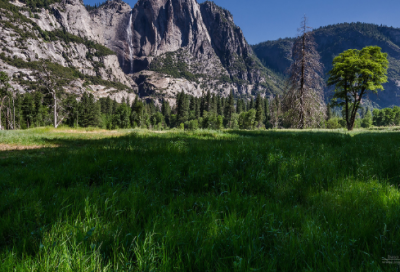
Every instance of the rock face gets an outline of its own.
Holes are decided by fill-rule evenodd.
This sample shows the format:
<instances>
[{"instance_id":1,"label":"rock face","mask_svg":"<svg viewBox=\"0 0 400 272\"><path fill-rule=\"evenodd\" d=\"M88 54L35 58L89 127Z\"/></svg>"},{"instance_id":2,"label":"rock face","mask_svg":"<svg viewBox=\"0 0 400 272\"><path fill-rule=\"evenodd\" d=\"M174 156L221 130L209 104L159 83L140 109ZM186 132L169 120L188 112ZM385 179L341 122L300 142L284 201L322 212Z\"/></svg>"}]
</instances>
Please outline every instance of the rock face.
<instances>
[{"instance_id":1,"label":"rock face","mask_svg":"<svg viewBox=\"0 0 400 272\"><path fill-rule=\"evenodd\" d=\"M385 107L396 105L400 106L400 88L398 82L400 82L400 29L374 25L370 24L354 23L350 24L346 23L324 27L314 31L315 40L318 46L317 49L321 56L321 61L324 65L325 69L324 74L331 70L333 58L348 49L361 49L366 46L378 46L382 48L382 51L388 53L389 57L388 83L384 84L385 90L377 95L369 95L368 99L372 101L376 106ZM292 61L291 56L291 50L294 39L289 38L275 41L269 41L253 46L254 51L267 67L279 73L285 73ZM332 88L326 90L326 98L329 99L332 95Z\"/></svg>"},{"instance_id":2,"label":"rock face","mask_svg":"<svg viewBox=\"0 0 400 272\"><path fill-rule=\"evenodd\" d=\"M232 90L239 91L235 94L248 96L258 93L280 93L280 78L270 71L263 67L246 41L241 30L236 26L230 13L211 2L206 2L200 5L194 0L139 0L132 10L121 0L107 2L97 9L90 12L93 24L97 24L97 29L103 29L103 43L117 53L120 65L126 74L133 74L145 70L150 70L161 73L172 75L176 78L184 78L194 83L191 79L181 75L188 75L192 78L203 79L202 87L204 91L210 90L216 92L228 93ZM215 90L217 80L219 82L223 90ZM173 71L177 67L181 67L178 74Z\"/></svg>"},{"instance_id":3,"label":"rock face","mask_svg":"<svg viewBox=\"0 0 400 272\"><path fill-rule=\"evenodd\" d=\"M5 28L1 34L4 42L0 41L0 45L12 46L9 53L0 48L0 53L4 53L6 58L16 56L26 62L44 59L65 67L77 70L88 78L76 80L65 88L76 93L82 93L88 88L99 96L110 94L135 92L143 98L162 99L174 99L177 92L183 91L199 96L208 90L226 97L232 90L237 96L248 97L260 93L264 96L273 93L280 93L282 89L281 78L263 66L247 43L241 30L236 26L230 13L211 2L206 2L200 5L196 0L139 0L133 9L121 0L107 1L89 13L80 0L65 0L51 5L49 9L43 9L37 14L24 9L20 12L32 23L23 24L36 34L26 39L28 47L17 43L24 35L13 29ZM22 73L34 79L33 69L19 70L13 66L12 61L0 61L0 65L6 65L10 75ZM62 39L48 41L47 36L59 32L69 33L82 40ZM117 90L101 85L97 79L125 84L127 90ZM99 49L84 41L90 41L104 46L117 53L98 56ZM21 80L15 83L21 90L26 89ZM25 5L15 1L15 5Z\"/></svg>"},{"instance_id":4,"label":"rock face","mask_svg":"<svg viewBox=\"0 0 400 272\"><path fill-rule=\"evenodd\" d=\"M136 97L132 91L137 90L136 83L122 71L117 56L112 54L98 54L98 50L79 37L99 43L103 41L100 29L94 27L89 15L85 8L80 1L71 0L55 4L49 9L42 9L34 13L27 10L24 4L15 1L11 4L23 7L16 19L13 13L4 9L0 9L0 70L5 71L12 80L11 85L21 93L28 92L35 88L37 63L45 60L60 67L71 68L67 71L76 71L82 74L81 78L71 79L68 85L63 86L65 90L79 95L86 91L93 92L96 97L103 97L109 95L121 100L119 93L123 93L132 98ZM49 35L56 33L62 33L63 30L76 36L76 40L66 40L62 38L50 39ZM100 82L108 83L103 86L92 84L91 81ZM119 89L114 88L110 82L118 82Z\"/></svg>"},{"instance_id":5,"label":"rock face","mask_svg":"<svg viewBox=\"0 0 400 272\"><path fill-rule=\"evenodd\" d=\"M234 24L233 17L230 12L216 5L215 3L207 1L200 5L202 17L211 38L212 46L219 58L222 64L227 70L232 77L236 77L254 84L265 80L261 74L262 68L261 64L257 60L250 45L246 41L241 29Z\"/></svg>"}]
</instances>

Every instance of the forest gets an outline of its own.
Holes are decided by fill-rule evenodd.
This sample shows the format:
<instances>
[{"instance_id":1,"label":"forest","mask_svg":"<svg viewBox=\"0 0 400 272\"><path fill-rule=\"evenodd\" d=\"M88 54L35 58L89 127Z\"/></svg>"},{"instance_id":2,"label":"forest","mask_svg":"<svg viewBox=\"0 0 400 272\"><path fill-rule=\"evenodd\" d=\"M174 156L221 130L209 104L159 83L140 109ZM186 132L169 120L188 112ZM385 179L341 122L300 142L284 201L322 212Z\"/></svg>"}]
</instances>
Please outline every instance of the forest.
<instances>
[{"instance_id":1,"label":"forest","mask_svg":"<svg viewBox=\"0 0 400 272\"><path fill-rule=\"evenodd\" d=\"M108 97L96 100L93 94L84 93L78 101L75 95L66 95L64 99L60 100L63 108L62 117L64 126L75 127L97 127L107 129L142 128L156 130L165 130L175 128L188 130L205 129L225 129L223 128L253 130L290 127L284 120L279 97L263 98L259 95L254 99L247 100L243 99L235 99L232 94L226 98L207 93L200 97L195 97L182 92L177 95L176 104L172 108L167 100L163 100L160 106L156 106L154 101L143 101L137 98L133 102L124 97L121 104ZM11 106L14 102L15 110L15 129L22 129L53 125L52 104L52 97L37 91L32 93L16 94L15 99L3 99L3 107L8 106L10 110L2 111L1 122L3 128L9 129L14 128L14 113ZM361 108L358 113L355 128L368 128L372 126L380 127L387 126L400 126L400 107L394 106L393 108L375 109ZM327 108L326 118L320 121L319 128L336 129L346 127L340 112Z\"/></svg>"}]
</instances>

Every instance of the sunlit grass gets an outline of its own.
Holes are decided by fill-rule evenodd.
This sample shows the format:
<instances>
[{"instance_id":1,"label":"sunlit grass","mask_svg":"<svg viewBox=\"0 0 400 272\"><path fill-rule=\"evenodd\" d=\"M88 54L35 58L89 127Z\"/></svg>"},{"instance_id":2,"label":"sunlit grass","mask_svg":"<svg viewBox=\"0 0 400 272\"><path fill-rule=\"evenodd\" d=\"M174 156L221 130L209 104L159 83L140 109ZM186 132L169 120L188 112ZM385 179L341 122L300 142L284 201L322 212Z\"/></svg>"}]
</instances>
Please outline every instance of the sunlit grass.
<instances>
[{"instance_id":1,"label":"sunlit grass","mask_svg":"<svg viewBox=\"0 0 400 272\"><path fill-rule=\"evenodd\" d=\"M382 258L400 255L400 134L390 131L324 131L320 130L300 131L204 131L184 132L177 130L165 133L136 130L122 130L111 132L92 129L86 130L39 128L25 131L0 132L0 143L44 146L40 149L27 151L13 150L0 152L0 271L247 271L397 271L398 265L382 264Z\"/></svg>"}]
</instances>

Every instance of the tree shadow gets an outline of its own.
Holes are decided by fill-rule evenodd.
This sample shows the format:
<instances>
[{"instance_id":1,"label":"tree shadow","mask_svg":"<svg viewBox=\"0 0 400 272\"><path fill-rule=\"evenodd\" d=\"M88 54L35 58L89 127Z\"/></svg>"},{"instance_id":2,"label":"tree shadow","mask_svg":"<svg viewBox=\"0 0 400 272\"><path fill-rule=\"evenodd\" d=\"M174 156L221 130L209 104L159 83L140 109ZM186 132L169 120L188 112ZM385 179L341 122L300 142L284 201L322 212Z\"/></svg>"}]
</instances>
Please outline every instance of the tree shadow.
<instances>
[{"instance_id":1,"label":"tree shadow","mask_svg":"<svg viewBox=\"0 0 400 272\"><path fill-rule=\"evenodd\" d=\"M127 226L123 220L110 223L112 227L126 234L133 228L137 231L147 228L156 215L162 214L164 208L178 200L209 198L210 203L232 193L244 198L256 197L289 207L307 205L308 194L323 183L321 189L328 191L337 186L337 182L352 178L362 181L374 179L400 185L400 171L398 164L400 157L400 134L388 133L349 134L315 131L302 133L290 131L226 131L220 136L214 133L162 135L134 133L116 138L83 139L54 138L41 140L47 145L55 146L29 150L0 151L0 211L0 252L14 250L18 256L27 255L36 256L46 233L68 221L68 225L74 220L81 222L74 233L90 251L91 239L85 239L87 231L95 226L89 224L87 201L92 201L97 208L93 217L107 216L106 202L112 199L120 199L114 205L120 210L129 210L134 217ZM102 233L105 257L111 254L112 238ZM225 133L232 137L224 138ZM112 221L114 217L106 217Z\"/></svg>"}]
</instances>

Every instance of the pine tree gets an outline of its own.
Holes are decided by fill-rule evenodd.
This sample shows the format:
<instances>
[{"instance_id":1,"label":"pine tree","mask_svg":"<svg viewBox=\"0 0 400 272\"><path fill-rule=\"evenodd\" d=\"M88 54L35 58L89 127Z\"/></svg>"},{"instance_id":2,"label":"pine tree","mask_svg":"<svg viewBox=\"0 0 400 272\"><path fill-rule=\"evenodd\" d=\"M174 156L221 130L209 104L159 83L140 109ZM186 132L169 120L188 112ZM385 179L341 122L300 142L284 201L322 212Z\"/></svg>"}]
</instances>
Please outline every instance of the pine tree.
<instances>
[{"instance_id":1,"label":"pine tree","mask_svg":"<svg viewBox=\"0 0 400 272\"><path fill-rule=\"evenodd\" d=\"M45 114L45 110L43 106L43 95L41 92L37 91L34 94L35 112L35 117L34 123L38 126L44 125L44 117L46 116L42 116Z\"/></svg>"},{"instance_id":2,"label":"pine tree","mask_svg":"<svg viewBox=\"0 0 400 272\"><path fill-rule=\"evenodd\" d=\"M211 103L210 112L211 112L215 115L217 112L217 102L216 97L214 94L211 99Z\"/></svg>"},{"instance_id":3,"label":"pine tree","mask_svg":"<svg viewBox=\"0 0 400 272\"><path fill-rule=\"evenodd\" d=\"M164 117L165 122L167 126L170 126L171 114L171 109L169 103L169 102L164 99L163 99L162 103L161 112Z\"/></svg>"},{"instance_id":4,"label":"pine tree","mask_svg":"<svg viewBox=\"0 0 400 272\"><path fill-rule=\"evenodd\" d=\"M104 113L108 115L112 115L113 109L113 102L110 97L111 96L107 96L106 103L105 103L106 105L106 109L105 107Z\"/></svg>"},{"instance_id":5,"label":"pine tree","mask_svg":"<svg viewBox=\"0 0 400 272\"><path fill-rule=\"evenodd\" d=\"M25 123L27 128L33 127L34 125L34 119L36 111L35 108L35 103L34 99L31 94L32 93L26 93L23 98L22 105L22 109Z\"/></svg>"},{"instance_id":6,"label":"pine tree","mask_svg":"<svg viewBox=\"0 0 400 272\"><path fill-rule=\"evenodd\" d=\"M285 112L285 121L293 127L303 129L309 127L317 127L325 114L325 105L323 99L323 91L324 81L321 76L323 72L323 66L320 61L320 56L316 49L316 44L313 37L313 34L307 24L307 19L305 16L300 29L300 35L294 43L292 51L292 55L293 61L289 69L288 90L285 95L283 101L283 109Z\"/></svg>"},{"instance_id":7,"label":"pine tree","mask_svg":"<svg viewBox=\"0 0 400 272\"><path fill-rule=\"evenodd\" d=\"M145 125L145 121L144 108L145 108L141 100L136 95L134 102L132 106L131 117L131 119L130 117L132 127L138 126L141 127Z\"/></svg>"},{"instance_id":8,"label":"pine tree","mask_svg":"<svg viewBox=\"0 0 400 272\"><path fill-rule=\"evenodd\" d=\"M212 103L210 90L208 90L207 93L205 105L205 111L209 112L211 111Z\"/></svg>"},{"instance_id":9,"label":"pine tree","mask_svg":"<svg viewBox=\"0 0 400 272\"><path fill-rule=\"evenodd\" d=\"M270 114L269 103L269 99L266 97L265 96L264 103L264 118L266 127L268 127L268 126L270 119Z\"/></svg>"},{"instance_id":10,"label":"pine tree","mask_svg":"<svg viewBox=\"0 0 400 272\"><path fill-rule=\"evenodd\" d=\"M261 127L263 120L263 114L262 103L262 99L260 95L261 94L258 94L256 99L255 106L256 113L255 118L256 125L259 129Z\"/></svg>"},{"instance_id":11,"label":"pine tree","mask_svg":"<svg viewBox=\"0 0 400 272\"><path fill-rule=\"evenodd\" d=\"M196 98L195 99L195 106L194 113L195 119L199 119L200 117L200 99Z\"/></svg>"},{"instance_id":12,"label":"pine tree","mask_svg":"<svg viewBox=\"0 0 400 272\"><path fill-rule=\"evenodd\" d=\"M273 128L277 128L280 126L281 110L281 103L279 95L276 95L274 99L270 100L272 102L270 102L271 104L269 108L270 108L270 122Z\"/></svg>"},{"instance_id":13,"label":"pine tree","mask_svg":"<svg viewBox=\"0 0 400 272\"><path fill-rule=\"evenodd\" d=\"M362 120L361 126L364 128L368 128L372 126L373 120L371 112L367 107L367 109L366 113L363 119Z\"/></svg>"},{"instance_id":14,"label":"pine tree","mask_svg":"<svg viewBox=\"0 0 400 272\"><path fill-rule=\"evenodd\" d=\"M243 100L239 99L237 101L236 109L236 113L240 114L242 111L242 101Z\"/></svg>"},{"instance_id":15,"label":"pine tree","mask_svg":"<svg viewBox=\"0 0 400 272\"><path fill-rule=\"evenodd\" d=\"M221 101L221 97L219 96L217 96L216 107L217 115L219 116L221 115L222 117L223 113Z\"/></svg>"},{"instance_id":16,"label":"pine tree","mask_svg":"<svg viewBox=\"0 0 400 272\"><path fill-rule=\"evenodd\" d=\"M200 100L200 117L203 117L204 115L204 111L206 111L206 99L204 95L204 92L203 92L201 97Z\"/></svg>"},{"instance_id":17,"label":"pine tree","mask_svg":"<svg viewBox=\"0 0 400 272\"><path fill-rule=\"evenodd\" d=\"M332 117L331 107L329 103L327 106L326 121L330 120Z\"/></svg>"},{"instance_id":18,"label":"pine tree","mask_svg":"<svg viewBox=\"0 0 400 272\"><path fill-rule=\"evenodd\" d=\"M251 97L249 106L248 110L254 109L255 107L253 97Z\"/></svg>"},{"instance_id":19,"label":"pine tree","mask_svg":"<svg viewBox=\"0 0 400 272\"><path fill-rule=\"evenodd\" d=\"M183 91L177 95L177 118L178 124L185 123L187 120L188 122L189 112L188 114L189 107L187 97Z\"/></svg>"},{"instance_id":20,"label":"pine tree","mask_svg":"<svg viewBox=\"0 0 400 272\"><path fill-rule=\"evenodd\" d=\"M226 125L228 128L232 128L232 119L233 115L235 112L234 95L233 90L232 90L229 96L225 106L225 113L224 113Z\"/></svg>"}]
</instances>

